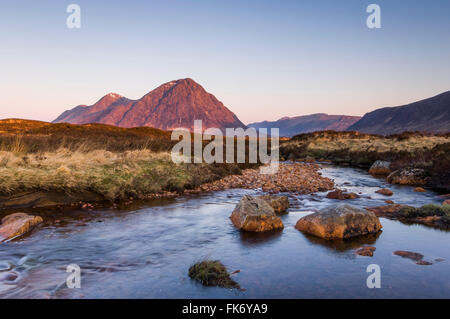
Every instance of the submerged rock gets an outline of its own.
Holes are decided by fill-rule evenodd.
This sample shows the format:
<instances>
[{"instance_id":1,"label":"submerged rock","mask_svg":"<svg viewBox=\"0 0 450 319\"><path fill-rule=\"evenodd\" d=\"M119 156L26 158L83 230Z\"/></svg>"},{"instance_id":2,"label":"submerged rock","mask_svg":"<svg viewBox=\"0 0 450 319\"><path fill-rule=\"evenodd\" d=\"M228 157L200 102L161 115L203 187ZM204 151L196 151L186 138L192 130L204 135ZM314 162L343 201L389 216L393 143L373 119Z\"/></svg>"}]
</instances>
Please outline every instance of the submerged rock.
<instances>
[{"instance_id":1,"label":"submerged rock","mask_svg":"<svg viewBox=\"0 0 450 319\"><path fill-rule=\"evenodd\" d=\"M260 232L283 229L284 226L281 220L275 213L274 209L270 206L268 202L260 198L247 195L245 195L236 206L230 217L231 220L235 227L247 231Z\"/></svg>"},{"instance_id":2,"label":"submerged rock","mask_svg":"<svg viewBox=\"0 0 450 319\"><path fill-rule=\"evenodd\" d=\"M432 265L432 263L424 260L420 260L415 263L418 265Z\"/></svg>"},{"instance_id":3,"label":"submerged rock","mask_svg":"<svg viewBox=\"0 0 450 319\"><path fill-rule=\"evenodd\" d=\"M407 251L397 250L399 251L394 251L394 255L401 256L399 257L406 258L416 261L423 259L424 255L423 255L419 253Z\"/></svg>"},{"instance_id":4,"label":"submerged rock","mask_svg":"<svg viewBox=\"0 0 450 319\"><path fill-rule=\"evenodd\" d=\"M39 216L33 216L23 213L16 213L5 216L2 220L2 224L0 226L0 242L2 242L24 234L33 229L37 225L43 222L43 219Z\"/></svg>"},{"instance_id":5,"label":"submerged rock","mask_svg":"<svg viewBox=\"0 0 450 319\"><path fill-rule=\"evenodd\" d=\"M386 196L392 196L393 194L394 193L390 190L386 188L383 188L378 190L375 192Z\"/></svg>"},{"instance_id":6,"label":"submerged rock","mask_svg":"<svg viewBox=\"0 0 450 319\"><path fill-rule=\"evenodd\" d=\"M287 196L280 196L267 195L263 195L258 197L266 201L272 207L276 214L286 213L288 208L289 208L289 201Z\"/></svg>"},{"instance_id":7,"label":"submerged rock","mask_svg":"<svg viewBox=\"0 0 450 319\"><path fill-rule=\"evenodd\" d=\"M221 262L217 260L213 261L209 260L204 260L206 261L199 262L191 266L188 273L189 277L200 282L203 286L216 286L228 288L239 288L239 284L232 279L225 266Z\"/></svg>"},{"instance_id":8,"label":"submerged rock","mask_svg":"<svg viewBox=\"0 0 450 319\"><path fill-rule=\"evenodd\" d=\"M362 247L356 250L355 253L361 256L368 256L372 257L374 252L376 249L375 247L371 246L364 246L366 247Z\"/></svg>"},{"instance_id":9,"label":"submerged rock","mask_svg":"<svg viewBox=\"0 0 450 319\"><path fill-rule=\"evenodd\" d=\"M418 208L410 206L397 204L383 206L369 207L365 209L375 213L377 217L383 217L401 221L407 223L418 223L433 227L444 229L450 229L450 216L448 215L450 211L447 206L432 204L428 204Z\"/></svg>"},{"instance_id":10,"label":"submerged rock","mask_svg":"<svg viewBox=\"0 0 450 319\"><path fill-rule=\"evenodd\" d=\"M416 187L415 189L414 187L414 192L426 192L426 190L422 187Z\"/></svg>"},{"instance_id":11,"label":"submerged rock","mask_svg":"<svg viewBox=\"0 0 450 319\"><path fill-rule=\"evenodd\" d=\"M369 174L376 176L386 176L390 174L392 172L390 168L390 164L392 164L388 161L386 161L376 160L372 165L369 170Z\"/></svg>"},{"instance_id":12,"label":"submerged rock","mask_svg":"<svg viewBox=\"0 0 450 319\"><path fill-rule=\"evenodd\" d=\"M425 171L426 170L415 168L405 169L397 170L393 172L387 176L387 182L392 184L411 185L425 185L427 181L427 177Z\"/></svg>"},{"instance_id":13,"label":"submerged rock","mask_svg":"<svg viewBox=\"0 0 450 319\"><path fill-rule=\"evenodd\" d=\"M409 207L408 206L399 204L393 204L389 205L379 206L373 207L369 207L365 209L371 211L376 214L377 217L384 217L393 219L397 219L400 217L399 214L400 210L405 207Z\"/></svg>"},{"instance_id":14,"label":"submerged rock","mask_svg":"<svg viewBox=\"0 0 450 319\"><path fill-rule=\"evenodd\" d=\"M351 199L359 198L359 196L357 194L353 193L346 193L339 189L336 189L336 190L329 192L326 197L330 199L336 199L340 200Z\"/></svg>"},{"instance_id":15,"label":"submerged rock","mask_svg":"<svg viewBox=\"0 0 450 319\"><path fill-rule=\"evenodd\" d=\"M427 261L423 260L424 256L424 255L419 253L407 251L397 250L399 251L394 251L394 253L393 254L401 257L404 258L410 259L417 262L415 263L418 265L432 265L432 262Z\"/></svg>"},{"instance_id":16,"label":"submerged rock","mask_svg":"<svg viewBox=\"0 0 450 319\"><path fill-rule=\"evenodd\" d=\"M362 210L358 208L348 205L338 205L340 206L326 208L320 211L304 217L299 220L295 227L299 230L308 234L327 239L342 238L347 238L374 233L376 233L381 230L382 226L379 220L374 213Z\"/></svg>"}]
</instances>

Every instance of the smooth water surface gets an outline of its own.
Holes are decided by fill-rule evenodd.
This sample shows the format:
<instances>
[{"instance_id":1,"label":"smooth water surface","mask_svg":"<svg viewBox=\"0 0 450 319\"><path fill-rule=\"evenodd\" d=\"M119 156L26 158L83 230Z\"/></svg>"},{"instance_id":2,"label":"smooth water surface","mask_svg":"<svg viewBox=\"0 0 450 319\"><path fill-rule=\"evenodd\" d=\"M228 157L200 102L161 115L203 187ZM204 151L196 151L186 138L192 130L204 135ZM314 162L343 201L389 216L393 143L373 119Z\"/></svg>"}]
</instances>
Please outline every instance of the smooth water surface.
<instances>
[{"instance_id":1,"label":"smooth water surface","mask_svg":"<svg viewBox=\"0 0 450 319\"><path fill-rule=\"evenodd\" d=\"M112 210L67 212L59 216L45 216L45 224L24 237L0 245L0 298L7 298L374 298L450 298L450 233L418 225L408 225L382 218L383 232L377 236L369 236L354 240L329 242L305 235L293 228L298 219L316 209L342 202L325 198L326 193L308 195L290 196L291 206L289 214L281 216L286 229L280 232L267 234L247 234L235 229L228 218L243 194L260 194L258 190L233 189L224 191L155 202L155 206L148 206L126 211ZM361 198L343 202L361 207L383 205L387 198L398 203L416 206L443 200L433 193L414 193L413 188L388 185L358 169L327 166L322 169L323 175L334 179L338 187L360 194ZM189 265L206 257L221 260L230 271L241 270L234 277L246 291L201 286L187 276ZM430 266L416 265L413 261L393 255L394 250L408 250L425 254L425 260L445 259ZM82 268L81 289L69 289L66 285L66 267L70 264L77 264ZM378 264L381 268L381 289L367 289L366 280L369 275L365 270L369 264ZM365 243L377 247L373 257L357 256L353 251ZM374 192L385 185L395 192L388 198Z\"/></svg>"}]
</instances>

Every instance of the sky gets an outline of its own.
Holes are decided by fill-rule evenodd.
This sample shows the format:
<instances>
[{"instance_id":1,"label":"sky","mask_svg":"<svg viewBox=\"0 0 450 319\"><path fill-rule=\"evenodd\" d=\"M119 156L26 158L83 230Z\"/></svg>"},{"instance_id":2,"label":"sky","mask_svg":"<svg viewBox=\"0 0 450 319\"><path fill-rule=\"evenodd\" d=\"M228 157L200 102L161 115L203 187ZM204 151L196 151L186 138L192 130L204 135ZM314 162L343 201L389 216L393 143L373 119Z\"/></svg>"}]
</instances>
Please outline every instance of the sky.
<instances>
[{"instance_id":1,"label":"sky","mask_svg":"<svg viewBox=\"0 0 450 319\"><path fill-rule=\"evenodd\" d=\"M115 92L132 99L138 99L162 83L181 78L192 78L220 100L245 123L316 113L360 115L380 107L402 105L450 90L450 0L349 0L305 1L227 0L95 1L91 0L51 1L0 1L0 118L21 118L51 121L64 111L80 104L92 104L108 92ZM81 7L81 28L70 29L66 27L67 7L72 2ZM368 29L366 7L373 2L381 7L381 29Z\"/></svg>"}]
</instances>

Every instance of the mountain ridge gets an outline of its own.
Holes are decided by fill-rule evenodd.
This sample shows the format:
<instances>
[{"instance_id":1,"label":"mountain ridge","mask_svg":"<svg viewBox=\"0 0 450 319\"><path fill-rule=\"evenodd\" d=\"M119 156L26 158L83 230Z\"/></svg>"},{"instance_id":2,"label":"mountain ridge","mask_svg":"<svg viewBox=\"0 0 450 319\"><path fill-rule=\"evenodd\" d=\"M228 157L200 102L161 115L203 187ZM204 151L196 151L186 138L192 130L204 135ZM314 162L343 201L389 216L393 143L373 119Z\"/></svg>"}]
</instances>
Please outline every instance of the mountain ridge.
<instances>
[{"instance_id":1,"label":"mountain ridge","mask_svg":"<svg viewBox=\"0 0 450 319\"><path fill-rule=\"evenodd\" d=\"M278 127L280 130L280 136L285 136L290 137L298 134L327 130L343 131L361 118L357 116L339 115L329 115L325 113L316 113L312 114L292 117L283 117L275 121L265 121L252 123L248 124L249 127L260 128L267 128Z\"/></svg>"},{"instance_id":2,"label":"mountain ridge","mask_svg":"<svg viewBox=\"0 0 450 319\"><path fill-rule=\"evenodd\" d=\"M64 112L53 121L53 123L67 122L75 124L99 123L127 127L149 126L165 130L171 130L182 127L193 130L194 120L203 120L203 128L216 127L222 130L229 128L246 127L237 117L213 95L209 93L199 84L190 78L186 78L168 82L161 85L147 93L138 100L132 100L116 93L108 93L91 106L80 105Z\"/></svg>"},{"instance_id":3,"label":"mountain ridge","mask_svg":"<svg viewBox=\"0 0 450 319\"><path fill-rule=\"evenodd\" d=\"M401 133L405 131L420 131L432 133L445 133L450 131L450 90L435 96L404 105L391 107L383 107L367 113L357 122L350 126L348 130L359 131L365 133L380 134L384 135Z\"/></svg>"}]
</instances>

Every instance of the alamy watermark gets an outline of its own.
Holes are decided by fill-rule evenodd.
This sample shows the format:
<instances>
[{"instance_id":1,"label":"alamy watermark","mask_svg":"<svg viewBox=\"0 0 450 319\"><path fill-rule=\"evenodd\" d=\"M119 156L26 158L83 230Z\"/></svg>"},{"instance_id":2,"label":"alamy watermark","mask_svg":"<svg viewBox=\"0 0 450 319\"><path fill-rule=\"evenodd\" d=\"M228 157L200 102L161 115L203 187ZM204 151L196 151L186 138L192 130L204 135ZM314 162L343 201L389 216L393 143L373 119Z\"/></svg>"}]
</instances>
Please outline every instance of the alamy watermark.
<instances>
[{"instance_id":1,"label":"alamy watermark","mask_svg":"<svg viewBox=\"0 0 450 319\"><path fill-rule=\"evenodd\" d=\"M79 265L75 264L71 264L67 266L66 271L66 272L70 273L66 280L66 284L68 288L81 288L81 269Z\"/></svg>"},{"instance_id":2,"label":"alamy watermark","mask_svg":"<svg viewBox=\"0 0 450 319\"><path fill-rule=\"evenodd\" d=\"M66 24L67 28L71 29L76 28L78 29L81 28L81 9L79 5L77 4L71 4L67 6L66 11L66 12L71 14L67 17Z\"/></svg>"},{"instance_id":3,"label":"alamy watermark","mask_svg":"<svg viewBox=\"0 0 450 319\"><path fill-rule=\"evenodd\" d=\"M377 4L371 4L366 8L366 12L371 14L367 17L366 24L369 29L377 29L381 28L381 7Z\"/></svg>"},{"instance_id":4,"label":"alamy watermark","mask_svg":"<svg viewBox=\"0 0 450 319\"><path fill-rule=\"evenodd\" d=\"M366 282L367 287L371 289L376 288L381 288L381 268L379 265L375 264L371 264L367 266L366 272L371 274L367 277Z\"/></svg>"}]
</instances>

